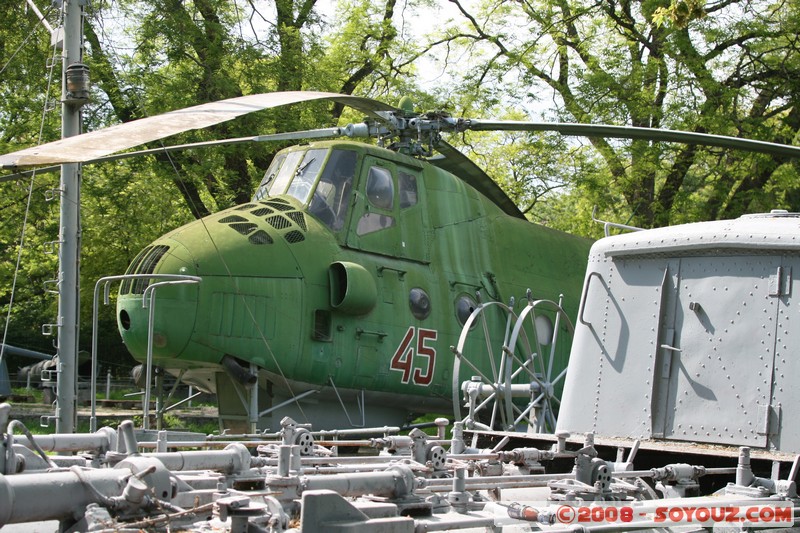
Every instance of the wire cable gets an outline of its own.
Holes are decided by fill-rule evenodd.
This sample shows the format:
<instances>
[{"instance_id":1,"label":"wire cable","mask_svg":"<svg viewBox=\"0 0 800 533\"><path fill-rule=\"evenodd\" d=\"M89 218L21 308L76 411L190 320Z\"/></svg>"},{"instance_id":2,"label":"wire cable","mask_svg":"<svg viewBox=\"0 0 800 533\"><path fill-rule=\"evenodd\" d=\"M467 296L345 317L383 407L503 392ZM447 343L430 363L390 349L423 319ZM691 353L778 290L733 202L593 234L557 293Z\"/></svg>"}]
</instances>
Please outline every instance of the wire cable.
<instances>
[{"instance_id":1,"label":"wire cable","mask_svg":"<svg viewBox=\"0 0 800 533\"><path fill-rule=\"evenodd\" d=\"M261 326L256 319L255 315L244 294L240 291L238 284L234 283L235 294L241 301L260 338L280 375L290 396L295 397L292 387L271 347ZM219 248L203 218L198 218L216 253L224 267L229 280L235 280L227 261ZM175 182L177 187L184 186L184 176L170 153L164 152L175 175ZM184 187L183 192L193 212L198 212L198 207L190 195L186 194L188 190ZM101 33L110 43L111 40L105 31L105 27L102 21L96 13L94 18L101 29ZM118 65L124 65L115 47L110 46L112 56L116 61ZM308 417L304 412L301 405L297 402L297 407L304 419L308 422ZM163 141L158 141L162 148L166 147ZM144 109L140 102L138 102L139 108Z\"/></svg>"},{"instance_id":2,"label":"wire cable","mask_svg":"<svg viewBox=\"0 0 800 533\"><path fill-rule=\"evenodd\" d=\"M27 230L29 216L36 175L35 170L31 176L29 184L25 212L20 237L17 255L8 305L3 333L2 345L0 347L0 365L3 364L7 339L13 306L16 287L20 269L25 242L25 237ZM53 42L53 54L49 69L46 96L41 116L37 145L42 143L45 118L48 111L47 107L50 91L52 91L54 71L56 62L55 60L58 55L56 44Z\"/></svg>"}]
</instances>

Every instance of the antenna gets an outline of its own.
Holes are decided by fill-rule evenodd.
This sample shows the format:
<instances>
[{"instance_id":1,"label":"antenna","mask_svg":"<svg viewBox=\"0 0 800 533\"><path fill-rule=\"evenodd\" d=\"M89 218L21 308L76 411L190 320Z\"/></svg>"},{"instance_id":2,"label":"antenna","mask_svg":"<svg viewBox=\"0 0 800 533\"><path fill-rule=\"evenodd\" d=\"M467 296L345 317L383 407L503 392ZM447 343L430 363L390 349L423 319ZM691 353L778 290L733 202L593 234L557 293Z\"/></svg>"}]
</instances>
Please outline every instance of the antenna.
<instances>
[{"instance_id":1,"label":"antenna","mask_svg":"<svg viewBox=\"0 0 800 533\"><path fill-rule=\"evenodd\" d=\"M75 431L77 419L76 406L77 362L79 331L79 307L80 239L81 235L80 220L80 191L81 167L79 163L61 164L60 192L61 196L60 219L58 290L57 347L59 363L57 373L56 433L71 433ZM62 63L62 138L70 137L81 133L81 108L88 100L88 69L83 63L83 7L86 0L61 0L64 11Z\"/></svg>"}]
</instances>

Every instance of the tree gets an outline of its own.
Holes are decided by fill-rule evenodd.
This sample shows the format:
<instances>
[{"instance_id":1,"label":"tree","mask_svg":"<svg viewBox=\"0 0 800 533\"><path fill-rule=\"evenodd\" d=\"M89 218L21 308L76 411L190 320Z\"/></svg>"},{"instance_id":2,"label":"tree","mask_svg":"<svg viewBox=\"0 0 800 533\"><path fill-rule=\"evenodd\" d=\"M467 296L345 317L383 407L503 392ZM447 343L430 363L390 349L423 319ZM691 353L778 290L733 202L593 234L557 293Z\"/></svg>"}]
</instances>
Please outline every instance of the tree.
<instances>
[{"instance_id":1,"label":"tree","mask_svg":"<svg viewBox=\"0 0 800 533\"><path fill-rule=\"evenodd\" d=\"M246 94L284 90L324 90L349 94L390 93L399 85L397 73L411 68L405 55L409 43L400 39L402 19L395 11L397 0L341 2L340 17L324 17L316 0L279 0L275 3L263 2L122 0L115 2L93 2L86 7L85 33L86 43L85 61L90 67L93 84L92 101L84 107L85 131L202 103ZM248 200L280 145L219 147L83 167L82 329L81 346L88 346L93 286L100 277L124 272L138 251L164 233L192 219ZM26 184L0 183L4 193L0 242L6 252L0 259L0 309L8 311L14 290L9 341L46 352L51 342L40 335L40 324L54 322L56 299L45 290L43 281L57 278L56 256L41 253L45 242L58 240L58 202L44 202L43 192L58 186L55 173L37 176L28 217L37 222L27 228L18 272L15 261L28 199ZM61 95L59 52L50 47L50 36L22 0L1 8L5 20L0 32L0 149L6 152L39 142L35 133L41 131L42 143L59 137L59 113L41 113L45 102L57 102ZM169 141L176 143L244 136L333 125L343 110L321 102L251 115L204 131L191 132ZM125 358L111 313L102 307L100 344L109 361ZM57 24L57 8L45 13L53 26Z\"/></svg>"},{"instance_id":2,"label":"tree","mask_svg":"<svg viewBox=\"0 0 800 533\"><path fill-rule=\"evenodd\" d=\"M462 13L464 27L450 31L442 41L467 48L474 63L460 80L464 88L480 93L485 85L508 87L501 100L531 104L544 89L556 98L549 116L558 120L603 123L706 132L791 143L799 131L797 78L798 56L796 3L773 4L759 0L700 1L554 0L489 1L473 12L459 0L451 0ZM577 176L572 193L585 195L587 191L612 189L620 193L624 207L636 225L648 227L699 219L732 217L748 211L782 207L797 210L796 164L783 159L743 153L727 153L691 145L667 145L640 140L621 142L592 137L589 141L604 164L604 173ZM596 198L604 210L614 210L617 205L605 203Z\"/></svg>"}]
</instances>

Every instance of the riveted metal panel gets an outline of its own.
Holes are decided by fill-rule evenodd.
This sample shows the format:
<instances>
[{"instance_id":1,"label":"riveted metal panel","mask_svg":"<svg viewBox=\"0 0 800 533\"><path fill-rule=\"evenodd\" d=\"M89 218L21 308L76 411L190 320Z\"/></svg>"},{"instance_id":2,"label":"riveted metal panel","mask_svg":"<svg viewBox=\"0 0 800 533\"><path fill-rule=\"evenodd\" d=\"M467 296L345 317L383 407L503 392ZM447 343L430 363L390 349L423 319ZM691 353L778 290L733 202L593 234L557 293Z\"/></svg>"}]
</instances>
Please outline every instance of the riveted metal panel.
<instances>
[{"instance_id":1,"label":"riveted metal panel","mask_svg":"<svg viewBox=\"0 0 800 533\"><path fill-rule=\"evenodd\" d=\"M756 446L765 446L764 418L759 410L770 404L778 300L770 295L769 279L780 267L780 258L744 256L734 257L706 256L682 258L675 321L679 357L673 359L667 401L666 438L699 442Z\"/></svg>"},{"instance_id":2,"label":"riveted metal panel","mask_svg":"<svg viewBox=\"0 0 800 533\"><path fill-rule=\"evenodd\" d=\"M584 291L584 303L576 331L558 425L558 430L577 431L595 431L598 435L649 438L651 433L651 399L655 371L662 284L666 262L660 259L608 260L595 257L598 261L591 264Z\"/></svg>"},{"instance_id":3,"label":"riveted metal panel","mask_svg":"<svg viewBox=\"0 0 800 533\"><path fill-rule=\"evenodd\" d=\"M800 426L797 422L798 410L800 403L800 391L797 385L800 374L800 359L798 355L800 343L800 332L798 328L800 321L800 312L797 301L797 295L800 288L800 282L796 279L800 273L800 258L793 256L783 258L784 285L783 294L775 299L778 308L776 334L773 381L771 422L775 423L775 428L770 426L768 435L770 447L781 451L794 452L800 451Z\"/></svg>"},{"instance_id":4,"label":"riveted metal panel","mask_svg":"<svg viewBox=\"0 0 800 533\"><path fill-rule=\"evenodd\" d=\"M680 269L680 260L674 259L668 261L661 284L661 304L659 320L656 365L653 381L652 406L652 436L658 438L664 438L668 409L667 400L669 396L670 379L674 363L680 355L680 350L677 346L677 334L675 320Z\"/></svg>"}]
</instances>

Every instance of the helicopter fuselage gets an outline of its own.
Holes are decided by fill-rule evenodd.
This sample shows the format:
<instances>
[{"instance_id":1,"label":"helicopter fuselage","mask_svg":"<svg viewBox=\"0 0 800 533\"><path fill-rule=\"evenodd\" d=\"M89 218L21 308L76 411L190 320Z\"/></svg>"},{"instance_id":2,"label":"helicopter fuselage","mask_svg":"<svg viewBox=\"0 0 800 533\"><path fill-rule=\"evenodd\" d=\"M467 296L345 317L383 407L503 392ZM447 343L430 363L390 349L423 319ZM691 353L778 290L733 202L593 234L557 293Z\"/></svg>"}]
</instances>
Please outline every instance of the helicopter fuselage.
<instances>
[{"instance_id":1,"label":"helicopter fuselage","mask_svg":"<svg viewBox=\"0 0 800 533\"><path fill-rule=\"evenodd\" d=\"M362 143L334 141L291 147L279 153L250 203L233 207L178 228L145 248L130 266L128 274L182 274L202 277L201 283L159 287L154 298L152 355L154 364L220 397L220 405L244 405L250 375L259 382L259 411L300 395L319 406L347 411L354 398L365 424L372 410L385 423L387 413L451 412L454 347L467 317L481 300L523 301L529 288L536 299L558 299L563 293L565 310L575 316L590 243L509 215L457 177L426 162ZM118 305L119 330L130 352L143 363L148 349L148 310L142 307L142 293L148 282L137 280L122 283ZM484 327L502 333L507 320L489 315ZM314 417L315 427L325 427L330 414ZM565 368L569 345L558 353Z\"/></svg>"}]
</instances>

